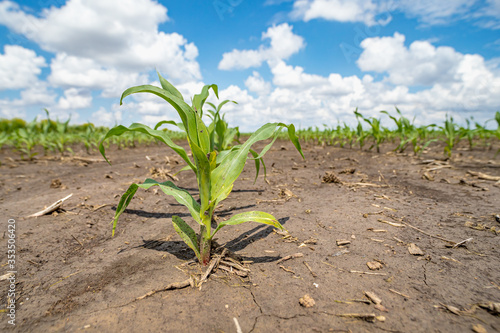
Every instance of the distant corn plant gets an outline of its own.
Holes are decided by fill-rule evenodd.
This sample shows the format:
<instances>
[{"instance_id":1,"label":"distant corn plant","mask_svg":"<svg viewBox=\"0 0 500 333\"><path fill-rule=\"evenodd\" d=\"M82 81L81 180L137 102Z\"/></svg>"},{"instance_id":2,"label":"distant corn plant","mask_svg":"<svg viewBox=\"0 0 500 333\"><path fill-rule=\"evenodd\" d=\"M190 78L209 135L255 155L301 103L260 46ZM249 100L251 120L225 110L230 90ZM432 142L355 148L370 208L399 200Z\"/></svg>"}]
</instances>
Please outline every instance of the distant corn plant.
<instances>
[{"instance_id":1,"label":"distant corn plant","mask_svg":"<svg viewBox=\"0 0 500 333\"><path fill-rule=\"evenodd\" d=\"M176 152L187 164L194 173L197 179L199 194L199 202L192 197L187 191L178 187L170 181L159 183L152 179L147 179L141 184L132 184L121 198L117 208L113 223L112 235L114 235L118 218L124 211L139 188L147 189L153 186L158 186L165 194L173 196L175 200L186 207L189 211L193 219L199 225L200 230L198 234L182 219L178 216L173 216L172 220L174 228L184 242L194 251L201 264L206 265L210 259L212 239L219 230L228 225L235 225L250 221L271 225L282 230L283 228L276 218L270 214L258 211L252 211L236 214L229 219L221 222L212 230L212 225L214 213L218 205L231 193L234 183L243 170L246 161L249 157L251 147L259 141L273 138L270 143L265 146L259 154L253 155L258 167L258 162L271 147L282 128L287 128L289 138L303 157L300 144L295 134L294 124L288 125L281 123L269 123L264 125L252 134L245 143L234 146L227 150L217 152L214 131L214 127L207 127L202 120L204 103L209 95L210 88L218 98L218 85L205 85L201 92L193 97L191 106L184 102L182 94L170 83L158 74L162 88L150 85L137 86L127 89L122 95L120 102L126 97L135 93L149 93L157 95L174 107L182 121L182 126L185 130L193 158L192 161L184 148L174 143L166 131L151 128L143 124L135 123L129 127L117 126L109 130L100 144L99 149L103 157L107 160L103 143L108 138L121 135L127 132L139 132L148 135L165 144ZM165 121L157 124L156 128L163 123L172 123L172 121Z\"/></svg>"},{"instance_id":2,"label":"distant corn plant","mask_svg":"<svg viewBox=\"0 0 500 333\"><path fill-rule=\"evenodd\" d=\"M444 153L451 157L453 149L457 145L460 140L459 132L457 128L457 124L454 121L453 117L446 116L446 120L445 118L444 126L439 126L445 137L444 139L445 145L444 149Z\"/></svg>"}]
</instances>

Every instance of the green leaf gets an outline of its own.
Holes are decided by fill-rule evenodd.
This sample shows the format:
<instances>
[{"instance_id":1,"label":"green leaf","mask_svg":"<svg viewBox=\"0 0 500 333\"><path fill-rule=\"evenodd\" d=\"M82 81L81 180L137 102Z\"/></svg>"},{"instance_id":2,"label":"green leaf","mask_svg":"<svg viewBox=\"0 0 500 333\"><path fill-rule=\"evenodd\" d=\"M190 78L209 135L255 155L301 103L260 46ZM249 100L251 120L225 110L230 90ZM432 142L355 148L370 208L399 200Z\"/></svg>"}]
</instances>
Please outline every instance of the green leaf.
<instances>
[{"instance_id":1,"label":"green leaf","mask_svg":"<svg viewBox=\"0 0 500 333\"><path fill-rule=\"evenodd\" d=\"M116 227L117 221L119 217L125 210L129 204L136 192L137 192L138 186L137 184L133 183L122 196L117 207L113 221L112 236L113 237L114 236Z\"/></svg>"},{"instance_id":2,"label":"green leaf","mask_svg":"<svg viewBox=\"0 0 500 333\"><path fill-rule=\"evenodd\" d=\"M161 76L159 72L157 72L159 79L163 89L167 91L178 98L182 100L184 99L181 93L169 82Z\"/></svg>"},{"instance_id":3,"label":"green leaf","mask_svg":"<svg viewBox=\"0 0 500 333\"><path fill-rule=\"evenodd\" d=\"M288 130L288 134L289 138L296 148L301 155L304 160L305 158L303 154L299 140L295 133L295 126L292 124L288 125L288 126L282 123L281 123L278 125L285 126L286 126Z\"/></svg>"},{"instance_id":4,"label":"green leaf","mask_svg":"<svg viewBox=\"0 0 500 333\"><path fill-rule=\"evenodd\" d=\"M185 166L173 175L175 176L181 172L189 170L192 170L191 166L187 165Z\"/></svg>"},{"instance_id":5,"label":"green leaf","mask_svg":"<svg viewBox=\"0 0 500 333\"><path fill-rule=\"evenodd\" d=\"M220 229L225 226L230 225L235 225L251 221L269 225L273 226L281 230L284 230L283 226L279 223L275 217L270 214L264 212L256 211L248 211L250 212L245 212L237 214L232 217L228 220L220 223L217 228L214 232L212 236Z\"/></svg>"},{"instance_id":6,"label":"green leaf","mask_svg":"<svg viewBox=\"0 0 500 333\"><path fill-rule=\"evenodd\" d=\"M223 105L225 105L227 103L231 102L235 104L239 104L235 101L227 100L225 100L219 104L216 110L218 111L216 112L220 112L221 109Z\"/></svg>"},{"instance_id":7,"label":"green leaf","mask_svg":"<svg viewBox=\"0 0 500 333\"><path fill-rule=\"evenodd\" d=\"M180 236L183 241L193 250L198 258L200 258L200 252L198 246L197 237L195 232L183 219L178 216L173 215L172 219L173 225L175 230Z\"/></svg>"},{"instance_id":8,"label":"green leaf","mask_svg":"<svg viewBox=\"0 0 500 333\"><path fill-rule=\"evenodd\" d=\"M170 124L176 126L181 130L185 132L186 131L184 125L181 123L176 123L175 121L171 121L165 120L159 122L155 125L154 130L158 130L158 128L162 126L164 124Z\"/></svg>"},{"instance_id":9,"label":"green leaf","mask_svg":"<svg viewBox=\"0 0 500 333\"><path fill-rule=\"evenodd\" d=\"M200 206L196 200L185 190L178 187L170 181L160 183L152 179L148 178L143 184L137 184L137 186L144 189L148 189L153 186L159 186L160 188L165 194L173 196L176 201L186 207L187 207L193 218L197 222L201 225L200 212Z\"/></svg>"},{"instance_id":10,"label":"green leaf","mask_svg":"<svg viewBox=\"0 0 500 333\"><path fill-rule=\"evenodd\" d=\"M256 142L267 139L279 133L276 130L277 128L288 127L288 133L291 140L303 157L303 154L297 138L295 135L295 129L293 125L287 125L280 123L269 123L264 125L255 132L252 135L243 145L235 146L231 148L230 152L222 156L219 166L213 171L211 176L212 194L212 200L219 202L226 198L223 194L227 193L227 188L232 185L242 172L251 147ZM263 156L262 153L259 158Z\"/></svg>"},{"instance_id":11,"label":"green leaf","mask_svg":"<svg viewBox=\"0 0 500 333\"><path fill-rule=\"evenodd\" d=\"M126 132L132 131L133 132L140 132L148 135L164 143L171 148L196 172L196 167L187 155L186 151L183 147L179 146L172 141L166 132L159 130L154 130L143 124L134 123L128 128L124 126L120 125L109 130L102 141L101 141L99 146L99 150L108 163L109 162L105 155L105 150L103 142L110 137L115 136L119 136Z\"/></svg>"},{"instance_id":12,"label":"green leaf","mask_svg":"<svg viewBox=\"0 0 500 333\"><path fill-rule=\"evenodd\" d=\"M196 169L198 185L200 195L201 209L200 209L202 216L208 208L210 204L211 183L210 176L211 169L209 160L206 154L197 145L192 143L191 148L196 165ZM207 229L209 229L211 225L207 225Z\"/></svg>"},{"instance_id":13,"label":"green leaf","mask_svg":"<svg viewBox=\"0 0 500 333\"><path fill-rule=\"evenodd\" d=\"M253 150L251 149L249 150L253 157L255 163L256 171L256 175L254 180L254 184L257 181L260 170L260 163L262 163L264 171L264 180L266 177L266 167L263 158L258 158L259 154Z\"/></svg>"},{"instance_id":14,"label":"green leaf","mask_svg":"<svg viewBox=\"0 0 500 333\"><path fill-rule=\"evenodd\" d=\"M210 134L208 129L202 120L200 115L197 113L195 113L195 122L197 130L197 140L195 141L191 138L195 143L199 145L199 146L205 154L211 153L210 152L210 146L211 148L210 139Z\"/></svg>"},{"instance_id":15,"label":"green leaf","mask_svg":"<svg viewBox=\"0 0 500 333\"><path fill-rule=\"evenodd\" d=\"M160 97L166 101L175 108L179 115L181 119L184 126L187 130L188 137L194 142L198 142L197 127L195 116L195 112L191 108L190 106L181 99L174 95L168 91L158 87L150 85L144 85L140 86L132 87L124 91L120 100L120 105L122 105L124 98L132 94L137 93L142 93L146 92L154 94Z\"/></svg>"},{"instance_id":16,"label":"green leaf","mask_svg":"<svg viewBox=\"0 0 500 333\"><path fill-rule=\"evenodd\" d=\"M217 85L213 84L211 85L205 85L202 89L201 93L196 95L193 97L192 106L194 110L198 111L198 113L202 118L203 113L202 109L205 102L209 95L209 90L211 87L218 99L218 89Z\"/></svg>"},{"instance_id":17,"label":"green leaf","mask_svg":"<svg viewBox=\"0 0 500 333\"><path fill-rule=\"evenodd\" d=\"M160 188L165 194L173 196L176 201L186 207L195 221L202 225L200 217L200 207L197 201L185 190L179 188L169 181L160 183L152 179L147 178L143 184L131 184L127 191L122 196L116 210L113 222L112 236L114 236L115 231L118 218L125 211L133 197L139 188L148 189L153 186L159 186Z\"/></svg>"}]
</instances>

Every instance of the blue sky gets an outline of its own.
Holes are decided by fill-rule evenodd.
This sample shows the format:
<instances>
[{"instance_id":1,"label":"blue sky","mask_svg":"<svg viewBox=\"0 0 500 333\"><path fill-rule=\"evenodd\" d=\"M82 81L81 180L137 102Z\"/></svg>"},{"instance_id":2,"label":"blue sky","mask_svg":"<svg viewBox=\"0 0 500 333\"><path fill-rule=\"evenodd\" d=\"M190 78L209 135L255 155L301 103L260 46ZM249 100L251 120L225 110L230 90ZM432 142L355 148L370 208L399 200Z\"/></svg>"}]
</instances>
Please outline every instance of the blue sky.
<instances>
[{"instance_id":1,"label":"blue sky","mask_svg":"<svg viewBox=\"0 0 500 333\"><path fill-rule=\"evenodd\" d=\"M0 117L32 119L46 108L62 120L70 117L74 123L90 121L100 125L129 124L133 122L152 124L164 119L177 119L175 112L164 102L155 96L135 95L127 98L123 106L118 105L121 93L128 87L141 84L158 84L155 69L178 87L187 100L205 84L219 84L221 100L232 99L240 104L226 104L227 120L245 130L252 130L269 121L292 122L301 127L331 125L344 121L351 124L355 121L352 111L357 107L365 115L384 118L379 111L399 109L420 124L440 123L448 113L460 122L471 116L480 123L492 118L500 106L500 0L451 0L446 2L399 0L197 0L175 1L131 0L36 0L30 1L0 1Z\"/></svg>"}]
</instances>

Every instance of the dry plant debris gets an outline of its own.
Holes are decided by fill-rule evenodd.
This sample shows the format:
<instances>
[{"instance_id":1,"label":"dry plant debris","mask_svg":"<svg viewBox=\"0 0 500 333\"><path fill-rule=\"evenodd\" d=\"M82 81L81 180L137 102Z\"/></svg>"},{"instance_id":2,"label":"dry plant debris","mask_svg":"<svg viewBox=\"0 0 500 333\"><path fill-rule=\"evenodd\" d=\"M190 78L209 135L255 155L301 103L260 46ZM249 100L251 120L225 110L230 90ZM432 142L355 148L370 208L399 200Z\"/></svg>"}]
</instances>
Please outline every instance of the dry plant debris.
<instances>
[{"instance_id":1,"label":"dry plant debris","mask_svg":"<svg viewBox=\"0 0 500 333\"><path fill-rule=\"evenodd\" d=\"M343 182L336 176L334 172L325 172L325 174L322 179L322 182L325 183L333 183L342 184Z\"/></svg>"},{"instance_id":2,"label":"dry plant debris","mask_svg":"<svg viewBox=\"0 0 500 333\"><path fill-rule=\"evenodd\" d=\"M152 177L157 177L165 180L170 178L171 179L175 181L177 181L179 180L176 176L171 174L170 172L171 171L164 168L163 167L159 168L152 166L149 171Z\"/></svg>"},{"instance_id":3,"label":"dry plant debris","mask_svg":"<svg viewBox=\"0 0 500 333\"><path fill-rule=\"evenodd\" d=\"M487 330L480 324L476 324L472 326L472 331L474 331L476 333L487 333Z\"/></svg>"},{"instance_id":4,"label":"dry plant debris","mask_svg":"<svg viewBox=\"0 0 500 333\"><path fill-rule=\"evenodd\" d=\"M50 188L57 188L66 189L68 188L64 185L62 183L60 179L54 179L51 181Z\"/></svg>"},{"instance_id":5,"label":"dry plant debris","mask_svg":"<svg viewBox=\"0 0 500 333\"><path fill-rule=\"evenodd\" d=\"M466 172L471 175L480 178L478 179L493 181L500 181L500 176L492 176L481 172L477 172L471 171L470 170Z\"/></svg>"},{"instance_id":6,"label":"dry plant debris","mask_svg":"<svg viewBox=\"0 0 500 333\"><path fill-rule=\"evenodd\" d=\"M64 202L65 201L70 198L73 194L69 194L69 195L57 201L48 207L38 212L28 216L29 217L37 217L42 216L49 213L53 212L60 208Z\"/></svg>"},{"instance_id":7,"label":"dry plant debris","mask_svg":"<svg viewBox=\"0 0 500 333\"><path fill-rule=\"evenodd\" d=\"M364 291L365 296L371 300L374 304L378 305L382 303L382 301L375 293L368 291Z\"/></svg>"},{"instance_id":8,"label":"dry plant debris","mask_svg":"<svg viewBox=\"0 0 500 333\"><path fill-rule=\"evenodd\" d=\"M373 323L374 322L377 320L382 322L385 321L385 317L381 316L377 316L374 314L366 314L352 313L349 313L345 314L339 314L336 316L341 317L350 318L363 320L369 322Z\"/></svg>"},{"instance_id":9,"label":"dry plant debris","mask_svg":"<svg viewBox=\"0 0 500 333\"><path fill-rule=\"evenodd\" d=\"M339 172L339 174L353 174L357 171L356 170L355 168L349 168L345 169Z\"/></svg>"},{"instance_id":10,"label":"dry plant debris","mask_svg":"<svg viewBox=\"0 0 500 333\"><path fill-rule=\"evenodd\" d=\"M294 253L296 254L289 255L282 258L276 262L276 264L280 264L280 263L288 260L297 258L305 256L301 253Z\"/></svg>"}]
</instances>

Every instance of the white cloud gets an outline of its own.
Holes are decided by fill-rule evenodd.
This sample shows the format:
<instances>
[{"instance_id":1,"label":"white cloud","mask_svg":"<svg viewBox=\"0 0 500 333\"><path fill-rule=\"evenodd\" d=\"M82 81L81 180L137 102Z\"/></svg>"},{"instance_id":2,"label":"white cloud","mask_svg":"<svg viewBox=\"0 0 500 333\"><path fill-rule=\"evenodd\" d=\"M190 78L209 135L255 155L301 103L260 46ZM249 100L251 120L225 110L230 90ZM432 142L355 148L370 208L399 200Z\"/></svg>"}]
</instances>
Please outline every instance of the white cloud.
<instances>
[{"instance_id":1,"label":"white cloud","mask_svg":"<svg viewBox=\"0 0 500 333\"><path fill-rule=\"evenodd\" d=\"M280 60L268 61L272 77L271 91L266 87L266 93L253 96L248 91L258 91L260 85L267 84L256 71L246 79L247 91L233 85L219 92L221 99L229 99L237 101L239 105L231 105L224 109L227 114L226 118L233 126L239 125L243 131L254 130L265 122L272 121L292 122L303 127L314 126L322 123L334 125L338 119L354 126L355 119L352 112L357 106L364 115L382 118L386 127L392 124L387 117L380 114L380 110L387 110L393 114L395 105L409 118L416 116L416 124L442 123L446 112L459 121L474 114L476 121L482 122L492 117L500 104L500 69L497 62L485 62L484 58L476 54L462 54L450 47L436 47L427 41L415 41L407 47L404 44L405 37L399 33L391 37L365 39L361 44L364 50L358 62L362 71L375 71L382 74L383 80L376 80L370 75L344 77L335 73L325 76L307 73L305 69L299 66L291 66ZM416 91L410 89L415 86L421 87ZM428 88L422 89L423 84Z\"/></svg>"},{"instance_id":2,"label":"white cloud","mask_svg":"<svg viewBox=\"0 0 500 333\"><path fill-rule=\"evenodd\" d=\"M48 51L86 59L93 59L98 65L128 71L148 71L156 68L178 83L201 79L200 67L195 59L199 55L196 46L177 33L166 34L158 31L158 25L168 19L166 8L154 1L148 0L70 0L60 8L54 7L44 10L40 18L26 13L16 3L5 1L0 3L0 22L15 32L22 34Z\"/></svg>"},{"instance_id":3,"label":"white cloud","mask_svg":"<svg viewBox=\"0 0 500 333\"><path fill-rule=\"evenodd\" d=\"M63 110L71 110L87 108L92 105L92 97L90 91L84 89L70 88L64 91L64 97L60 97L58 103L57 108Z\"/></svg>"},{"instance_id":4,"label":"white cloud","mask_svg":"<svg viewBox=\"0 0 500 333\"><path fill-rule=\"evenodd\" d=\"M473 6L477 3L477 0L450 0L446 1L424 0L415 1L411 0L401 0L395 3L399 10L411 17L416 17L425 24L443 24L448 23L453 19L464 17L469 15L472 11Z\"/></svg>"},{"instance_id":5,"label":"white cloud","mask_svg":"<svg viewBox=\"0 0 500 333\"><path fill-rule=\"evenodd\" d=\"M460 20L468 20L483 28L494 29L500 29L500 0L451 0L447 1L421 0L417 1L413 0L295 0L292 12L288 15L293 19L299 19L307 22L314 19L322 19L341 22L362 23L368 26L372 26L377 24L386 25L392 20L392 13L399 12L410 18L415 18L425 25L441 25Z\"/></svg>"},{"instance_id":6,"label":"white cloud","mask_svg":"<svg viewBox=\"0 0 500 333\"><path fill-rule=\"evenodd\" d=\"M124 90L133 85L146 84L148 79L146 75L142 75L137 72L121 72L114 68L106 68L99 65L92 59L70 56L66 54L60 53L51 61L51 73L48 78L49 82L56 86L65 87L73 87L86 88L92 90L102 90L102 97L119 97Z\"/></svg>"},{"instance_id":7,"label":"white cloud","mask_svg":"<svg viewBox=\"0 0 500 333\"><path fill-rule=\"evenodd\" d=\"M54 104L57 96L54 92L48 90L48 85L44 82L36 81L29 87L21 91L20 94L21 99L17 100L16 104L21 107L30 106L40 106L46 107Z\"/></svg>"},{"instance_id":8,"label":"white cloud","mask_svg":"<svg viewBox=\"0 0 500 333\"><path fill-rule=\"evenodd\" d=\"M245 86L249 89L248 90L256 93L260 95L268 94L271 90L271 84L263 79L258 72L254 71L253 70L252 76L249 76L245 82Z\"/></svg>"},{"instance_id":9,"label":"white cloud","mask_svg":"<svg viewBox=\"0 0 500 333\"><path fill-rule=\"evenodd\" d=\"M41 56L37 56L33 50L28 49L15 45L4 45L4 54L0 54L0 90L11 89L19 89L29 87L37 81L42 68L47 66L45 59Z\"/></svg>"},{"instance_id":10,"label":"white cloud","mask_svg":"<svg viewBox=\"0 0 500 333\"><path fill-rule=\"evenodd\" d=\"M377 21L375 16L381 11L380 5L370 0L296 0L291 15L292 18L301 19L307 22L314 19L323 19L344 22L362 22L369 26L379 23L385 24L389 22L386 20L378 22Z\"/></svg>"},{"instance_id":11,"label":"white cloud","mask_svg":"<svg viewBox=\"0 0 500 333\"><path fill-rule=\"evenodd\" d=\"M407 48L404 44L405 36L396 32L393 37L382 37L368 38L362 41L361 46L363 50L357 62L360 69L364 71L372 71L380 73L388 73L388 81L394 84L411 85L433 85L437 83L449 83L460 79L457 72L458 67L464 56L456 51L452 48L443 46L437 47L426 41L415 41Z\"/></svg>"},{"instance_id":12,"label":"white cloud","mask_svg":"<svg viewBox=\"0 0 500 333\"><path fill-rule=\"evenodd\" d=\"M87 120L99 126L106 126L111 127L122 122L122 111L120 110L115 110L108 112L104 107L100 107L98 111L92 113L91 119Z\"/></svg>"},{"instance_id":13,"label":"white cloud","mask_svg":"<svg viewBox=\"0 0 500 333\"><path fill-rule=\"evenodd\" d=\"M235 50L223 54L223 58L217 67L221 70L225 70L244 69L254 67L259 67L264 61L280 59L287 59L292 55L298 52L305 47L304 39L300 36L296 35L292 32L293 26L284 23L277 26L274 25L262 34L262 40L270 39L270 46L261 45L257 50Z\"/></svg>"}]
</instances>

